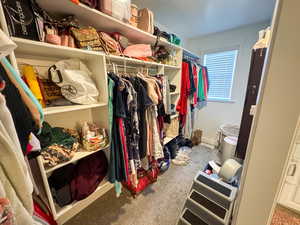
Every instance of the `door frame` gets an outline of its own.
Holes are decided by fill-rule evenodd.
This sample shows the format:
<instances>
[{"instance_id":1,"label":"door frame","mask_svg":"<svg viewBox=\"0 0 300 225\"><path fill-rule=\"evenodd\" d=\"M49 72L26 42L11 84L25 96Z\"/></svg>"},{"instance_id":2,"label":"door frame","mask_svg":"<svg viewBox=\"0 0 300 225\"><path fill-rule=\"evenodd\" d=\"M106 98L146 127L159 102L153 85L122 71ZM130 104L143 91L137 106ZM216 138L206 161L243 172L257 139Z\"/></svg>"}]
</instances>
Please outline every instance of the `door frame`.
<instances>
[{"instance_id":1,"label":"door frame","mask_svg":"<svg viewBox=\"0 0 300 225\"><path fill-rule=\"evenodd\" d=\"M300 46L297 40L300 36L300 32L295 28L299 26L296 22L300 20L300 15L296 9L300 7L300 1L277 0L272 22L272 33L270 46L266 55L265 64L260 88L256 113L254 117L242 176L240 192L237 199L233 219L233 225L260 225L269 224L271 220L281 186L291 143L296 126L300 110L299 98L300 99L299 89L300 79L298 66L296 62L300 60Z\"/></svg>"}]
</instances>

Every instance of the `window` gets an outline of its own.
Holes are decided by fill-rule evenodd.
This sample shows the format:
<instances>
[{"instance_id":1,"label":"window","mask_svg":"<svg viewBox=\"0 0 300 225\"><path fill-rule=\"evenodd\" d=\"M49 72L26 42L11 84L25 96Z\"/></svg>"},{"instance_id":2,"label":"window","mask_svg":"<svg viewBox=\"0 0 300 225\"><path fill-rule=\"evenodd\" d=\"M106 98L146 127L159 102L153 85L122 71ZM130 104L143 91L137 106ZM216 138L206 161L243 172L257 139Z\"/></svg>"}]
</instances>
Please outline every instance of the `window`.
<instances>
[{"instance_id":1,"label":"window","mask_svg":"<svg viewBox=\"0 0 300 225\"><path fill-rule=\"evenodd\" d=\"M208 100L225 101L231 101L231 93L236 62L238 50L232 50L230 51L226 51L214 53L206 54L204 56L204 64L207 68L208 72L209 85Z\"/></svg>"}]
</instances>

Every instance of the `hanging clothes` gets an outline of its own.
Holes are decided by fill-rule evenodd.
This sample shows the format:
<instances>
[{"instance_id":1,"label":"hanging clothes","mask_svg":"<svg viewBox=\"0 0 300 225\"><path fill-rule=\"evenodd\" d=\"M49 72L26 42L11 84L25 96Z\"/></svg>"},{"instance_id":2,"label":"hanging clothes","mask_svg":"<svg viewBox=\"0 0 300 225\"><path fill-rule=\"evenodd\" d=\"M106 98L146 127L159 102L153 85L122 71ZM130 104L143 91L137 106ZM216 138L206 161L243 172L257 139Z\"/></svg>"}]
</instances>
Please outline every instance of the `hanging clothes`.
<instances>
[{"instance_id":1,"label":"hanging clothes","mask_svg":"<svg viewBox=\"0 0 300 225\"><path fill-rule=\"evenodd\" d=\"M6 105L4 96L0 94L0 164L0 185L5 193L5 197L9 199L15 215L16 224L29 225L34 224L32 217L33 211L33 198L32 200L33 185L30 179L29 173L25 162L17 135L11 115ZM15 165L12 170L11 165Z\"/></svg>"},{"instance_id":2,"label":"hanging clothes","mask_svg":"<svg viewBox=\"0 0 300 225\"><path fill-rule=\"evenodd\" d=\"M134 189L141 187L139 181L143 177L151 170L156 168L156 160L164 158L163 145L163 126L165 113L164 102L166 92L163 91L163 81L160 76L154 77L137 73L134 77L125 75L121 76L114 73L108 73L109 79L108 83L109 91L109 105L111 136L111 147L109 171L109 181L115 184L117 195L121 193L120 183L122 183L130 189Z\"/></svg>"},{"instance_id":3,"label":"hanging clothes","mask_svg":"<svg viewBox=\"0 0 300 225\"><path fill-rule=\"evenodd\" d=\"M176 109L179 113L180 129L180 134L186 138L190 139L194 128L193 125L195 121L195 110L198 110L205 106L207 101L207 97L209 85L208 82L207 71L206 67L199 65L193 61L188 60L184 60L182 63L181 86L181 91L179 100L177 104Z\"/></svg>"},{"instance_id":4,"label":"hanging clothes","mask_svg":"<svg viewBox=\"0 0 300 225\"><path fill-rule=\"evenodd\" d=\"M114 74L110 72L109 76L114 83L113 96L111 97L113 104L113 118L111 134L111 146L110 157L109 170L109 174L108 178L111 183L119 182L123 181L127 179L125 167L124 153L123 148L120 130L120 126L123 122L123 120L126 116L125 112L125 108L122 96L122 90L121 83L118 77Z\"/></svg>"},{"instance_id":5,"label":"hanging clothes","mask_svg":"<svg viewBox=\"0 0 300 225\"><path fill-rule=\"evenodd\" d=\"M24 103L18 90L10 80L5 70L1 64L0 66L0 74L3 79L5 82L5 87L3 91L2 92L6 97L6 104L8 108L11 113L13 120L21 146L21 150L22 148L24 155L26 152L28 142L29 144L29 139L30 133L36 131L36 126L34 121L27 107Z\"/></svg>"},{"instance_id":6,"label":"hanging clothes","mask_svg":"<svg viewBox=\"0 0 300 225\"><path fill-rule=\"evenodd\" d=\"M187 111L187 106L190 86L189 64L186 62L182 62L182 66L181 83L181 88L180 97L176 107L177 112L178 111L181 118L182 124L184 125L185 123Z\"/></svg>"}]
</instances>

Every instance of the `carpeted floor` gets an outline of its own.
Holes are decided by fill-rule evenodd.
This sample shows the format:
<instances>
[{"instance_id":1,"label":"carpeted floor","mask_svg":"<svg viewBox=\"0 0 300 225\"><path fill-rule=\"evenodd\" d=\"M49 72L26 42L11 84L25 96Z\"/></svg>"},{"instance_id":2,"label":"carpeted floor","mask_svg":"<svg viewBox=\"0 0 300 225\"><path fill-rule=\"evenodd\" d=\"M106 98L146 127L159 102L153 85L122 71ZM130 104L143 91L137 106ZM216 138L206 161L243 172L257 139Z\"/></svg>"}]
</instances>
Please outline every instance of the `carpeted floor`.
<instances>
[{"instance_id":1,"label":"carpeted floor","mask_svg":"<svg viewBox=\"0 0 300 225\"><path fill-rule=\"evenodd\" d=\"M113 190L110 191L76 216L66 223L66 225L175 225L178 217L181 211L194 177L199 170L203 170L207 163L213 159L218 160L218 154L216 150L212 150L202 146L198 146L193 148L191 155L192 160L188 166L176 166L172 165L168 171L159 177L158 181L149 187L135 199L131 197L128 193L122 194L120 198L116 198Z\"/></svg>"},{"instance_id":2,"label":"carpeted floor","mask_svg":"<svg viewBox=\"0 0 300 225\"><path fill-rule=\"evenodd\" d=\"M275 210L271 224L272 225L300 225L300 215L290 210L279 205L278 204Z\"/></svg>"}]
</instances>

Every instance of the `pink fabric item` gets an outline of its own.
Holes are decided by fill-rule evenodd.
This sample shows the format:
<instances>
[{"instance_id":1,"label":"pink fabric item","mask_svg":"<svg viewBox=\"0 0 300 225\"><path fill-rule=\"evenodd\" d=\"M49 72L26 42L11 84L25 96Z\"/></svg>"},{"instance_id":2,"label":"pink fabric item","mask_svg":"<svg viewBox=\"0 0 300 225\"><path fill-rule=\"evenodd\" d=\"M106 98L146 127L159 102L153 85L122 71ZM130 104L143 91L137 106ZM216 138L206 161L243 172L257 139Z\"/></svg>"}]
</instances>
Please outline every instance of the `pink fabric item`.
<instances>
[{"instance_id":1,"label":"pink fabric item","mask_svg":"<svg viewBox=\"0 0 300 225\"><path fill-rule=\"evenodd\" d=\"M69 40L68 41L68 46L72 48L75 48L75 43L74 38L70 35L68 35Z\"/></svg>"},{"instance_id":2,"label":"pink fabric item","mask_svg":"<svg viewBox=\"0 0 300 225\"><path fill-rule=\"evenodd\" d=\"M61 45L61 37L55 34L47 34L45 39L47 43L55 44L56 45Z\"/></svg>"},{"instance_id":3,"label":"pink fabric item","mask_svg":"<svg viewBox=\"0 0 300 225\"><path fill-rule=\"evenodd\" d=\"M135 44L137 45L132 45L127 47L124 51L124 55L130 57L148 57L152 56L152 53L151 46L146 44Z\"/></svg>"},{"instance_id":4,"label":"pink fabric item","mask_svg":"<svg viewBox=\"0 0 300 225\"><path fill-rule=\"evenodd\" d=\"M64 46L68 47L69 46L69 42L68 44L69 40L69 36L67 35L61 35L61 45Z\"/></svg>"}]
</instances>

